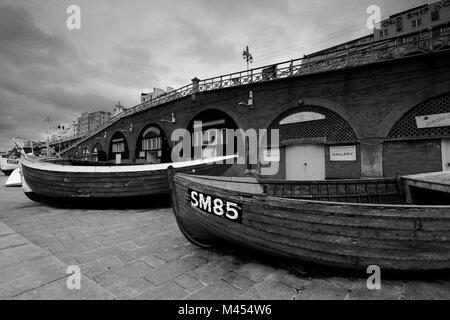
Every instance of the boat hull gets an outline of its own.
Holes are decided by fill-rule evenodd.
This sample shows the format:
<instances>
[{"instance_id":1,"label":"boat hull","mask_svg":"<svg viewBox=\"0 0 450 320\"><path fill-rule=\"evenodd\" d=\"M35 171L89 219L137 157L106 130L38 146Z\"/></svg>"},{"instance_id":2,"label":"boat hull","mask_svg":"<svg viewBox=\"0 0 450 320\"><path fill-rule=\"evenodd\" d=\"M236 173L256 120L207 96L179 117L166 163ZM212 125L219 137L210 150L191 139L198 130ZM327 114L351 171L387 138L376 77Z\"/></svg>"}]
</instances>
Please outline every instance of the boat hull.
<instances>
[{"instance_id":1,"label":"boat hull","mask_svg":"<svg viewBox=\"0 0 450 320\"><path fill-rule=\"evenodd\" d=\"M19 159L0 158L0 171L2 171L6 176L10 176L13 171L18 168L19 168Z\"/></svg>"},{"instance_id":2,"label":"boat hull","mask_svg":"<svg viewBox=\"0 0 450 320\"><path fill-rule=\"evenodd\" d=\"M130 207L147 205L152 206L169 194L167 175L167 170L161 170L110 172L106 170L87 170L83 172L76 172L70 171L70 166L55 166L49 171L44 165L40 166L31 161L22 160L21 168L23 181L27 187L24 191L28 198L34 201L60 205L93 205L101 207L109 207L113 206ZM207 163L198 165L187 166L179 169L183 172L220 175L227 171L229 165L222 164Z\"/></svg>"},{"instance_id":3,"label":"boat hull","mask_svg":"<svg viewBox=\"0 0 450 320\"><path fill-rule=\"evenodd\" d=\"M188 240L203 247L215 245L236 245L257 250L269 255L279 256L304 262L329 266L364 270L371 265L377 265L383 270L421 271L450 269L450 207L427 207L396 205L357 204L286 199L268 196L256 180L252 184L260 187L261 191L246 192L241 181L238 191L231 182L219 182L214 187L214 180L180 174L174 174L171 181L171 197L176 218L181 230ZM233 221L201 210L193 203L192 192L221 200L219 202L236 204L241 207L241 222Z\"/></svg>"}]
</instances>

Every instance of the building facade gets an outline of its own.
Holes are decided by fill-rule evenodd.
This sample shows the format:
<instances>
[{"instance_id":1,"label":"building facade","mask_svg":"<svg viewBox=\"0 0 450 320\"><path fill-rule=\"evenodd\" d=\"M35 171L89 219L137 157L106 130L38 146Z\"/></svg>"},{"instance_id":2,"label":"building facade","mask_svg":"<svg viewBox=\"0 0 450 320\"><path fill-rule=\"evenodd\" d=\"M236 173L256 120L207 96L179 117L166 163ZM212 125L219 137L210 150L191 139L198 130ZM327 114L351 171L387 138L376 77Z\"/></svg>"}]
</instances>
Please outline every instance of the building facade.
<instances>
[{"instance_id":1,"label":"building facade","mask_svg":"<svg viewBox=\"0 0 450 320\"><path fill-rule=\"evenodd\" d=\"M430 4L426 4L391 16L387 19L381 21L379 29L375 29L374 36L375 41L393 37L401 37L409 34L425 32L436 28L443 27L450 22L450 0L443 0L438 2Z\"/></svg>"},{"instance_id":2,"label":"building facade","mask_svg":"<svg viewBox=\"0 0 450 320\"><path fill-rule=\"evenodd\" d=\"M99 127L106 122L111 118L111 113L109 112L102 111L99 111L95 112L91 112L93 113L86 112L82 114L80 118L77 119L77 126L78 134L84 134Z\"/></svg>"},{"instance_id":3,"label":"building facade","mask_svg":"<svg viewBox=\"0 0 450 320\"><path fill-rule=\"evenodd\" d=\"M146 102L154 99L160 96L162 96L171 92L175 90L171 87L167 87L166 90L165 90L158 88L153 88L153 91L148 93L141 93L141 103L145 103Z\"/></svg>"}]
</instances>

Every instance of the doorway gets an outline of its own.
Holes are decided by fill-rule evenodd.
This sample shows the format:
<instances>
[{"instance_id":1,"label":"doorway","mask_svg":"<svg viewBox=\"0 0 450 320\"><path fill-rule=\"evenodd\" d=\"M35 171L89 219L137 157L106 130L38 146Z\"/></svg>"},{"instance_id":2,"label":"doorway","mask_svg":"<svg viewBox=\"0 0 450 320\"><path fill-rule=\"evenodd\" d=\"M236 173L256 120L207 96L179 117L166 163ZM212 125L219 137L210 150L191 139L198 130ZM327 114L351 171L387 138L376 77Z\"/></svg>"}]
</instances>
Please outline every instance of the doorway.
<instances>
[{"instance_id":1,"label":"doorway","mask_svg":"<svg viewBox=\"0 0 450 320\"><path fill-rule=\"evenodd\" d=\"M121 153L116 153L115 156L115 163L117 164L121 164L122 156L121 158Z\"/></svg>"},{"instance_id":2,"label":"doorway","mask_svg":"<svg viewBox=\"0 0 450 320\"><path fill-rule=\"evenodd\" d=\"M325 180L325 152L324 145L297 145L295 146L290 146L286 147L286 179L292 181L306 181Z\"/></svg>"}]
</instances>

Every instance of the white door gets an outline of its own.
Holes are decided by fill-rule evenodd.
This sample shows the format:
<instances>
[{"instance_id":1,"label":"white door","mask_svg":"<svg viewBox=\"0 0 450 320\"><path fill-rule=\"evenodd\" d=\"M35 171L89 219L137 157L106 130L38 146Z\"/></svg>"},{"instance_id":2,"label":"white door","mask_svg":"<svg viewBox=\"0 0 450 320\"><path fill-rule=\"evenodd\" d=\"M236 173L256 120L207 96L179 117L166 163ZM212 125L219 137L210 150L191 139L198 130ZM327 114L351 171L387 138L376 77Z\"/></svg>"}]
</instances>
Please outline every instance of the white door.
<instances>
[{"instance_id":1,"label":"white door","mask_svg":"<svg viewBox=\"0 0 450 320\"><path fill-rule=\"evenodd\" d=\"M443 171L450 171L450 139L444 139L446 140L442 140L441 146L442 152Z\"/></svg>"},{"instance_id":2,"label":"white door","mask_svg":"<svg viewBox=\"0 0 450 320\"><path fill-rule=\"evenodd\" d=\"M286 176L287 180L308 181L321 180L325 180L325 151L323 145L300 145L296 146L288 146L286 149Z\"/></svg>"},{"instance_id":3,"label":"white door","mask_svg":"<svg viewBox=\"0 0 450 320\"><path fill-rule=\"evenodd\" d=\"M115 160L116 164L121 164L121 153L116 153L115 156Z\"/></svg>"}]
</instances>

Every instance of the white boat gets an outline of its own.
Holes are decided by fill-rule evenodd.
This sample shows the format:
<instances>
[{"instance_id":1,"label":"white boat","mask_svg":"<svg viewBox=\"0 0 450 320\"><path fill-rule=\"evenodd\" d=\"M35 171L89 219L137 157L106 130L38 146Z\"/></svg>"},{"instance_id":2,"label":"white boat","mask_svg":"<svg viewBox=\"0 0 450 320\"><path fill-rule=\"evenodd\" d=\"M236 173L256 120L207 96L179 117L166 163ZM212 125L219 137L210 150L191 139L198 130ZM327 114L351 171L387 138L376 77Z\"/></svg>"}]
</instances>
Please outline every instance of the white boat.
<instances>
[{"instance_id":1,"label":"white boat","mask_svg":"<svg viewBox=\"0 0 450 320\"><path fill-rule=\"evenodd\" d=\"M22 186L22 182L20 168L16 168L11 174L7 180L5 184L6 187L20 187Z\"/></svg>"}]
</instances>

